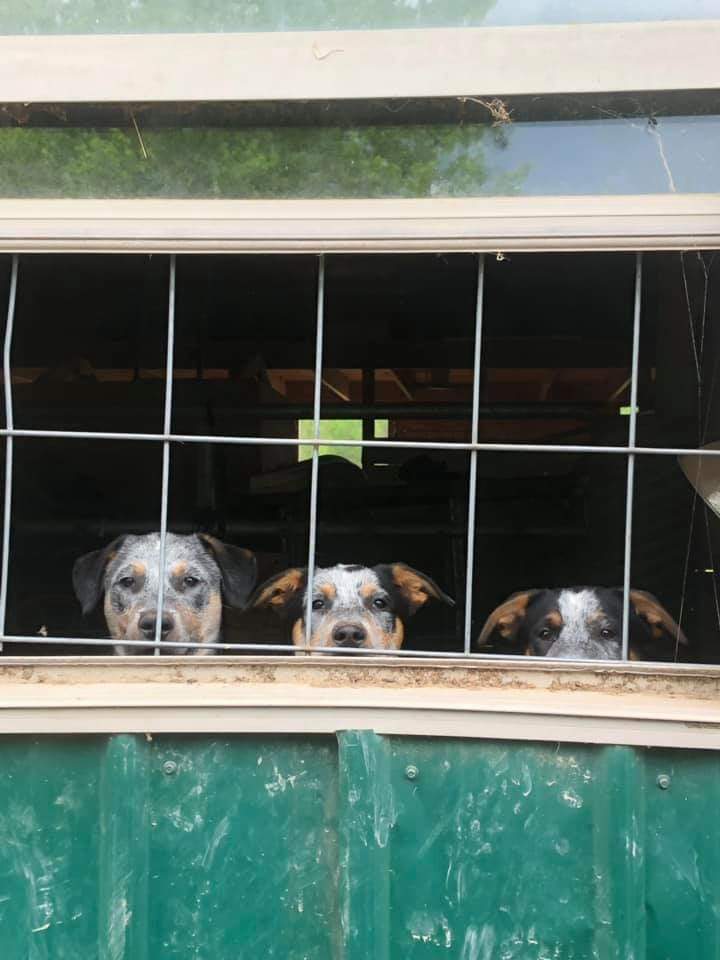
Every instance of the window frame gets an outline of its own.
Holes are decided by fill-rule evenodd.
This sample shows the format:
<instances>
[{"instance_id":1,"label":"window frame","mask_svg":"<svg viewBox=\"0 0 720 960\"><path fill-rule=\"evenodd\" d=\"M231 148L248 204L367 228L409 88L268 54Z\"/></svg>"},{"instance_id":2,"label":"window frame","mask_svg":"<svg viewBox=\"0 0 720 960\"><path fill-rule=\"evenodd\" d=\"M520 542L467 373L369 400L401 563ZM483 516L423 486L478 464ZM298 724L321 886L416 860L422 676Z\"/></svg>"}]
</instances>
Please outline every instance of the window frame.
<instances>
[{"instance_id":1,"label":"window frame","mask_svg":"<svg viewBox=\"0 0 720 960\"><path fill-rule=\"evenodd\" d=\"M0 662L0 733L174 732L331 733L343 728L371 726L381 733L709 748L720 748L720 666L618 662L603 665L545 663L500 658L483 661L371 658L344 663L273 657L146 660L87 657L16 658L5 654ZM0 100L7 103L86 102L91 89L93 102L346 99L720 89L716 52L720 44L720 21L673 21L661 23L591 24L545 27L309 32L286 34L0 37ZM632 251L720 248L720 195L668 195L385 200L4 200L0 209L0 250L12 254L42 252L297 253Z\"/></svg>"},{"instance_id":2,"label":"window frame","mask_svg":"<svg viewBox=\"0 0 720 960\"><path fill-rule=\"evenodd\" d=\"M720 194L666 194L654 195L384 199L305 200L7 199L0 206L0 249L7 253L93 252L98 253L335 253L613 251L689 250L720 247Z\"/></svg>"},{"instance_id":3,"label":"window frame","mask_svg":"<svg viewBox=\"0 0 720 960\"><path fill-rule=\"evenodd\" d=\"M647 666L638 662L618 663L616 670L606 664L547 663L530 657L523 663L476 662L451 665L446 661L393 660L389 658L338 664L312 658L157 658L2 658L0 674L0 734L102 735L115 733L166 734L334 735L345 729L373 729L376 733L406 736L602 744L688 749L720 749L720 668L673 664Z\"/></svg>"},{"instance_id":4,"label":"window frame","mask_svg":"<svg viewBox=\"0 0 720 960\"><path fill-rule=\"evenodd\" d=\"M577 24L543 26L233 33L27 36L0 36L0 102L35 103L206 101L284 101L457 96L508 96L530 94L664 91L673 89L718 90L720 81L716 65L720 38L720 19Z\"/></svg>"},{"instance_id":5,"label":"window frame","mask_svg":"<svg viewBox=\"0 0 720 960\"><path fill-rule=\"evenodd\" d=\"M7 649L0 662L0 733L173 732L331 734L354 725L389 734L617 744L695 749L720 749L720 666L688 664L531 662L533 658L439 659L408 656L352 659L339 669L325 659L266 656L196 658L14 657ZM12 200L0 211L0 249L4 252L143 252L188 253L241 252L448 252L667 250L720 247L720 196L678 195L637 197L487 198L476 200L271 201L55 200Z\"/></svg>"}]
</instances>

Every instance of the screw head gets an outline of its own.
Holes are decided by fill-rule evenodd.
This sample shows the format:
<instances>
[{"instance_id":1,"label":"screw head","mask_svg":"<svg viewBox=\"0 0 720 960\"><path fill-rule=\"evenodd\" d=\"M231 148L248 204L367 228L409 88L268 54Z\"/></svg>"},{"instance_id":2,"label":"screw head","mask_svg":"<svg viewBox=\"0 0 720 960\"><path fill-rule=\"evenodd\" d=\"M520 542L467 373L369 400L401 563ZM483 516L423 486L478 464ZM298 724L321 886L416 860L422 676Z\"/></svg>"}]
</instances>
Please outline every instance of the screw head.
<instances>
[{"instance_id":1,"label":"screw head","mask_svg":"<svg viewBox=\"0 0 720 960\"><path fill-rule=\"evenodd\" d=\"M164 774L168 776L174 775L177 771L178 767L176 761L168 760L163 763L162 769Z\"/></svg>"},{"instance_id":2,"label":"screw head","mask_svg":"<svg viewBox=\"0 0 720 960\"><path fill-rule=\"evenodd\" d=\"M411 780L415 780L418 776L419 772L418 768L414 765L411 764L406 767L405 771L405 775L407 779Z\"/></svg>"},{"instance_id":3,"label":"screw head","mask_svg":"<svg viewBox=\"0 0 720 960\"><path fill-rule=\"evenodd\" d=\"M658 787L663 790L667 790L670 786L671 782L671 777L666 774L659 774L656 781Z\"/></svg>"}]
</instances>

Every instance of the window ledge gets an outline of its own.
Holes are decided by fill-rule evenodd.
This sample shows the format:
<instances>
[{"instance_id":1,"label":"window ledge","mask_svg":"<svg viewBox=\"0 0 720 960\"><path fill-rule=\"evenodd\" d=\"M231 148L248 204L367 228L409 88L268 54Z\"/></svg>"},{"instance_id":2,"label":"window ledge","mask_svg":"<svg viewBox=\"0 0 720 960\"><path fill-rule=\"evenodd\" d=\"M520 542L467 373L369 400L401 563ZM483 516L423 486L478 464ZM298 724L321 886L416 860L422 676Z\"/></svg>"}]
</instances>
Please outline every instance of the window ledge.
<instances>
[{"instance_id":1,"label":"window ledge","mask_svg":"<svg viewBox=\"0 0 720 960\"><path fill-rule=\"evenodd\" d=\"M331 663L319 658L150 658L34 659L4 657L0 666L0 734L176 733L329 734L352 727L399 735L624 744L642 746L712 749L720 748L720 668L665 664L571 664L528 661L458 662L379 658L371 663L349 659Z\"/></svg>"}]
</instances>

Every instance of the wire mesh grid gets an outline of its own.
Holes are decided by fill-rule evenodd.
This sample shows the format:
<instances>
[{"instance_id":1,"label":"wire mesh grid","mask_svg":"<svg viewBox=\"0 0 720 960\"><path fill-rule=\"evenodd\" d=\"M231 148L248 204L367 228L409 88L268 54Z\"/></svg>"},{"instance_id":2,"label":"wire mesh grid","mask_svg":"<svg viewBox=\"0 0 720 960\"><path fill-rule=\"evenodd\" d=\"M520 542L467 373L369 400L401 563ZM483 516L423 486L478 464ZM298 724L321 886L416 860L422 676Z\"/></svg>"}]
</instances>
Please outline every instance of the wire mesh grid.
<instances>
[{"instance_id":1,"label":"wire mesh grid","mask_svg":"<svg viewBox=\"0 0 720 960\"><path fill-rule=\"evenodd\" d=\"M54 637L6 633L7 598L10 561L13 482L13 438L39 439L137 441L162 445L159 569L164 570L172 444L227 444L261 446L312 447L308 534L307 581L311 585L316 564L319 447L470 451L463 651L402 649L392 651L391 657L441 658L452 662L475 660L522 662L525 657L472 651L472 600L475 571L475 532L478 454L482 452L612 455L622 455L627 459L624 549L622 661L628 661L634 479L635 456L679 456L691 453L706 457L720 456L720 449L689 450L685 448L636 446L639 350L642 307L642 253L636 253L635 272L628 442L624 445L479 442L480 401L484 292L484 254L477 254L477 272L474 337L471 437L470 442L412 441L373 439L320 439L325 301L325 255L317 255L317 271L313 416L312 438L184 434L172 432L176 278L176 257L172 254L169 261L163 427L161 433L28 429L14 427L11 358L18 284L21 280L18 254L12 258L3 359L4 393L6 425L0 432L5 439L5 485L3 511L2 566L0 573L0 645L23 643L46 647L75 645L91 649L113 645L110 638ZM171 642L161 638L161 616L157 616L154 640L137 641L123 640L122 647L142 652L151 648L155 655L176 649L283 654L297 653L299 648L293 644ZM387 657L389 652L362 648L342 649L341 656ZM312 604L312 590L307 590L304 645L308 647ZM157 610L163 610L164 577L158 579ZM313 648L313 654L341 653L337 650Z\"/></svg>"}]
</instances>

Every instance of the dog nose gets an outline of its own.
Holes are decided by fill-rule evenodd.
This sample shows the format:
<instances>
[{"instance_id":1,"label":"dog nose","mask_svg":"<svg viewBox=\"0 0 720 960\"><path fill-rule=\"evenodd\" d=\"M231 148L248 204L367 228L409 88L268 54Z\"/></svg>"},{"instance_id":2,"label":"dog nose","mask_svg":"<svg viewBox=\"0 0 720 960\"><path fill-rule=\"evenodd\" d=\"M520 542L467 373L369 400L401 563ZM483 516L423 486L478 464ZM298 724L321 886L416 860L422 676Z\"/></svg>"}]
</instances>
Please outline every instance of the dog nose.
<instances>
[{"instance_id":1,"label":"dog nose","mask_svg":"<svg viewBox=\"0 0 720 960\"><path fill-rule=\"evenodd\" d=\"M154 638L157 624L157 616L156 611L145 611L141 615L138 621L138 629L149 639ZM175 625L174 620L169 614L164 613L161 622L161 637L164 637L171 632Z\"/></svg>"},{"instance_id":2,"label":"dog nose","mask_svg":"<svg viewBox=\"0 0 720 960\"><path fill-rule=\"evenodd\" d=\"M367 635L365 630L360 624L339 624L333 629L332 638L334 645L342 647L360 647L365 642Z\"/></svg>"}]
</instances>

